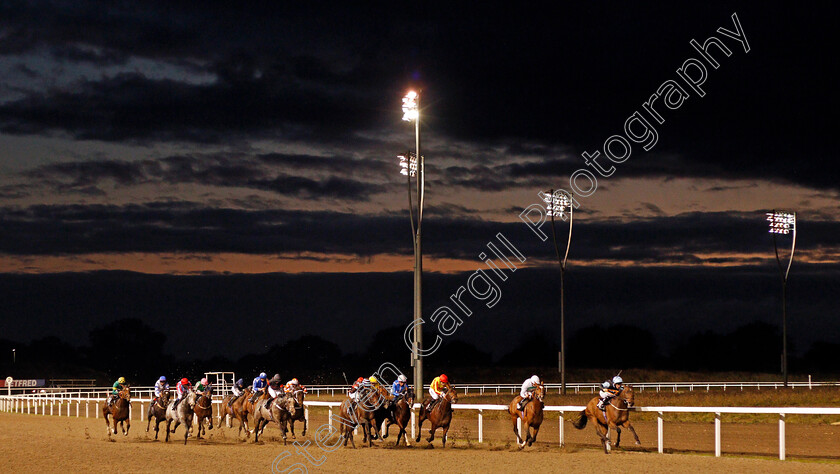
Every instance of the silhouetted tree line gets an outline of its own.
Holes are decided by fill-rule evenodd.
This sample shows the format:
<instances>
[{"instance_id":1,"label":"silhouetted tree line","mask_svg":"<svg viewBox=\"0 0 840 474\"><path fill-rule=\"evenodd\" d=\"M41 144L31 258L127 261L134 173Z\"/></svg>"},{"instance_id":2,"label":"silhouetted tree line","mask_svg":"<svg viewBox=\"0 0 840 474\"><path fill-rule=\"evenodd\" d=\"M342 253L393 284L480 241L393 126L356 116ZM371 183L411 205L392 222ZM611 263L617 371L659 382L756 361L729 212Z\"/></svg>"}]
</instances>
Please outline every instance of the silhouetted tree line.
<instances>
[{"instance_id":1,"label":"silhouetted tree line","mask_svg":"<svg viewBox=\"0 0 840 474\"><path fill-rule=\"evenodd\" d=\"M81 347L72 346L54 335L25 344L0 338L0 353L5 354L0 365L0 375L20 378L96 378L101 385L121 375L134 384L151 385L161 374L173 379L185 377L195 380L208 370L233 371L248 381L261 371L280 374L283 378L300 377L308 384L343 383L373 372L384 362L392 362L410 376L409 354L403 342L404 327L390 327L377 332L363 352L346 354L334 343L315 335L307 335L269 348L264 354L249 354L234 360L220 356L199 360L185 360L164 352L166 335L134 318L114 321L90 332L88 344ZM702 332L687 336L668 354L663 354L652 333L639 327L624 325L605 327L594 325L580 329L569 338L567 366L579 369L597 369L611 367L682 370L687 371L741 371L771 373L779 372L781 345L779 328L766 323L753 322L728 333ZM490 353L464 341L449 340L424 361L427 373L446 372L461 382L486 381L489 373L495 381L520 372L522 368L541 368L547 373L556 373L559 344L544 333L537 332L526 335L507 353L495 360ZM822 374L835 372L833 357L840 349L840 343L816 342L800 357L791 357L791 372ZM431 343L435 337L430 333L425 340ZM14 347L16 361L11 360Z\"/></svg>"}]
</instances>

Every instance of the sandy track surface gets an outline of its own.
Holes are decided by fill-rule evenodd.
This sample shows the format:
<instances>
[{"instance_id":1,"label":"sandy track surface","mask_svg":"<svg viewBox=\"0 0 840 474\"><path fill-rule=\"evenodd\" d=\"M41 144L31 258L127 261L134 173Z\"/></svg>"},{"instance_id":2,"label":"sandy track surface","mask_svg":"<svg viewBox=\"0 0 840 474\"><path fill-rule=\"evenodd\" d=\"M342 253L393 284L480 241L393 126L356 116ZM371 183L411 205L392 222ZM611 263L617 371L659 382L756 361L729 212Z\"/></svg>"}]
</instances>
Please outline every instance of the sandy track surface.
<instances>
[{"instance_id":1,"label":"sandy track surface","mask_svg":"<svg viewBox=\"0 0 840 474\"><path fill-rule=\"evenodd\" d=\"M455 434L457 427L451 433L450 446L443 450L437 440L433 449L423 441L419 446L393 449L391 439L372 448L342 449L327 453L316 447L311 431L305 439L298 433L298 442L311 441L308 450L314 460L323 462L317 468L296 451L295 445L282 446L277 429L267 428L264 442L257 445L237 439L235 429L215 429L208 432L208 439L199 441L192 437L184 447L182 427L170 442L154 441L154 432L145 433L145 424L135 420L128 436L107 436L103 420L12 414L0 414L0 471L69 471L94 472L109 471L150 472L181 465L193 469L199 466L210 472L250 470L263 463L268 472L281 452L288 451L290 456L276 462L280 470L300 461L314 472L344 472L364 466L368 469L377 466L391 472L426 472L445 469L460 472L514 472L527 468L541 472L574 471L591 471L604 468L605 455L595 448L591 432L568 431L570 435L581 436L582 444L570 439L570 446L564 450L544 442L521 451L500 440L479 445ZM609 457L611 469L649 472L700 471L723 470L730 472L840 472L840 463L831 460L818 462L798 460L784 461L728 456L718 459L708 455L688 454L660 454L648 452L615 450ZM691 437L708 437L704 427L690 427L675 424L666 430L666 444L669 439L675 444L691 442ZM653 427L639 425L644 447L653 447L645 439ZM496 438L495 431L507 426L499 420L500 427L488 426L487 437ZM730 438L740 437L733 426L725 426L725 431L732 431ZM311 429L326 421L313 416ZM753 434L758 426L737 426ZM789 433L789 445L800 434ZM557 435L554 424L549 431ZM810 427L816 430L834 427ZM833 449L840 450L835 439Z\"/></svg>"}]
</instances>

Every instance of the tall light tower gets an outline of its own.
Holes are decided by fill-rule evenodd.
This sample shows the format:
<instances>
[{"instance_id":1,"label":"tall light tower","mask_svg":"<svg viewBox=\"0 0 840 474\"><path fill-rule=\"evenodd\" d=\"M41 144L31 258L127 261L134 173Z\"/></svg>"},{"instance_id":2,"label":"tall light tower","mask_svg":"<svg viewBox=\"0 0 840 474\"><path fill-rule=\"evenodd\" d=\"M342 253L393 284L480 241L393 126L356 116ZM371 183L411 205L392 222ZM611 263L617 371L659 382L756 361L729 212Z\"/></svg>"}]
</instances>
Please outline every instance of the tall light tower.
<instances>
[{"instance_id":1,"label":"tall light tower","mask_svg":"<svg viewBox=\"0 0 840 474\"><path fill-rule=\"evenodd\" d=\"M774 249L782 284L782 368L784 380L784 386L788 387L788 367L787 344L786 303L786 284L794 257L796 237L796 216L795 212L780 211L766 212L766 219L769 224L769 231L773 236ZM791 248L788 266L783 270L777 242L777 235L792 235Z\"/></svg>"},{"instance_id":2,"label":"tall light tower","mask_svg":"<svg viewBox=\"0 0 840 474\"><path fill-rule=\"evenodd\" d=\"M416 147L413 159L410 152L401 159L401 172L408 175L409 204L415 260L414 267L414 308L413 312L414 332L414 340L412 350L412 365L414 369L414 385L416 393L420 394L423 390L422 341L422 325L418 324L422 316L422 252L421 233L424 203L424 160L420 148L420 132L419 93L410 90L402 100L403 120L415 123L415 143ZM416 220L412 202L411 181L412 176L416 178L417 207ZM404 162L409 166L403 166Z\"/></svg>"},{"instance_id":3,"label":"tall light tower","mask_svg":"<svg viewBox=\"0 0 840 474\"><path fill-rule=\"evenodd\" d=\"M566 373L565 362L566 358L565 339L565 273L567 260L571 241L573 220L573 207L571 204L571 196L563 190L549 190L548 194L543 194L543 198L546 203L547 213L551 218L552 230L552 236L558 261L560 266L560 316L561 340L559 360L559 367L561 374L561 393L566 395ZM557 235L555 221L555 216L559 217L563 220L569 220L569 228L565 253L561 256L560 250L557 239Z\"/></svg>"}]
</instances>

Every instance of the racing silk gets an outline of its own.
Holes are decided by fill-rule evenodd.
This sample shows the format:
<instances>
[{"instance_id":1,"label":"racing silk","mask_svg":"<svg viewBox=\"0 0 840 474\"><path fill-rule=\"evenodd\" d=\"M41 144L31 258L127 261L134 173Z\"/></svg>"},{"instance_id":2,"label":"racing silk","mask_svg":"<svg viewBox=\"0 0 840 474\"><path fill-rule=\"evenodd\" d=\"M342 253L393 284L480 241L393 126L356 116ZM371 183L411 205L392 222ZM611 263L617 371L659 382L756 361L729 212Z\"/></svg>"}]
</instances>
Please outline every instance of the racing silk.
<instances>
[{"instance_id":1,"label":"racing silk","mask_svg":"<svg viewBox=\"0 0 840 474\"><path fill-rule=\"evenodd\" d=\"M184 384L183 383L179 381L176 386L176 390L179 398L183 397L189 389L193 388L192 387L190 383Z\"/></svg>"},{"instance_id":2,"label":"racing silk","mask_svg":"<svg viewBox=\"0 0 840 474\"><path fill-rule=\"evenodd\" d=\"M199 382L196 386L195 390L198 394L202 394L207 390L210 388L210 384L205 385Z\"/></svg>"},{"instance_id":3,"label":"racing silk","mask_svg":"<svg viewBox=\"0 0 840 474\"><path fill-rule=\"evenodd\" d=\"M118 395L120 391L122 391L124 387L124 386L117 381L113 385L111 394L114 395Z\"/></svg>"},{"instance_id":4,"label":"racing silk","mask_svg":"<svg viewBox=\"0 0 840 474\"><path fill-rule=\"evenodd\" d=\"M536 385L529 379L525 380L521 387L520 396L523 398L530 398L533 391L536 390Z\"/></svg>"},{"instance_id":5,"label":"racing silk","mask_svg":"<svg viewBox=\"0 0 840 474\"><path fill-rule=\"evenodd\" d=\"M169 390L170 388L169 384L165 382L161 382L159 379L155 384L154 389L154 396L156 397L160 397L163 392Z\"/></svg>"},{"instance_id":6,"label":"racing silk","mask_svg":"<svg viewBox=\"0 0 840 474\"><path fill-rule=\"evenodd\" d=\"M299 388L299 384L294 384L290 381L285 384L284 388L284 392L287 393L291 393L298 389Z\"/></svg>"},{"instance_id":7,"label":"racing silk","mask_svg":"<svg viewBox=\"0 0 840 474\"><path fill-rule=\"evenodd\" d=\"M258 377L256 377L253 382L253 389L256 393L256 391L264 389L267 385L267 381Z\"/></svg>"},{"instance_id":8,"label":"racing silk","mask_svg":"<svg viewBox=\"0 0 840 474\"><path fill-rule=\"evenodd\" d=\"M396 397L406 393L407 389L407 384L401 383L399 381L395 381L392 386L392 387L391 391L392 395Z\"/></svg>"},{"instance_id":9,"label":"racing silk","mask_svg":"<svg viewBox=\"0 0 840 474\"><path fill-rule=\"evenodd\" d=\"M238 397L242 395L243 391L243 389L236 385L234 385L231 390L234 397Z\"/></svg>"},{"instance_id":10,"label":"racing silk","mask_svg":"<svg viewBox=\"0 0 840 474\"><path fill-rule=\"evenodd\" d=\"M440 379L440 377L436 377L432 382L429 389L437 394L442 394L445 389L450 391L451 387L448 383L443 383Z\"/></svg>"}]
</instances>

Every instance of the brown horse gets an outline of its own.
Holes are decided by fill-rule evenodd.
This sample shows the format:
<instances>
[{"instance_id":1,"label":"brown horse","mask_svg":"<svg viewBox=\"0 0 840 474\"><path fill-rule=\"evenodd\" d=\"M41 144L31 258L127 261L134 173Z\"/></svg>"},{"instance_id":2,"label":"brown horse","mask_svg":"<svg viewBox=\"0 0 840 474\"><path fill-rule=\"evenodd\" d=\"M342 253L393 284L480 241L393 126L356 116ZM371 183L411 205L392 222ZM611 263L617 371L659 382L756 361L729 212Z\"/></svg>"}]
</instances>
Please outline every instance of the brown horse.
<instances>
[{"instance_id":1,"label":"brown horse","mask_svg":"<svg viewBox=\"0 0 840 474\"><path fill-rule=\"evenodd\" d=\"M208 387L197 399L194 409L195 418L198 426L197 433L197 439L201 439L202 434L206 434L204 427L204 421L205 419L209 420L209 429L213 430L212 403L212 388Z\"/></svg>"},{"instance_id":2,"label":"brown horse","mask_svg":"<svg viewBox=\"0 0 840 474\"><path fill-rule=\"evenodd\" d=\"M537 385L532 398L525 406L521 412L518 408L518 404L523 398L518 394L509 405L509 413L511 417L513 425L513 430L517 438L517 443L521 449L526 445L531 446L535 441L541 425L543 421L543 416L545 389L543 385ZM517 430L517 420L522 419L526 436L525 440L522 440L519 430ZM531 434L531 428L533 428L533 434Z\"/></svg>"},{"instance_id":3,"label":"brown horse","mask_svg":"<svg viewBox=\"0 0 840 474\"><path fill-rule=\"evenodd\" d=\"M457 403L457 394L453 388L444 394L438 401L431 411L427 413L425 408L425 404L421 407L417 423L417 433L416 442L420 443L421 433L421 427L424 420L428 419L432 426L429 432L431 436L426 440L430 443L433 442L436 429L441 427L442 431L442 444L445 449L446 438L452 418L453 410L451 406L453 403Z\"/></svg>"},{"instance_id":4,"label":"brown horse","mask_svg":"<svg viewBox=\"0 0 840 474\"><path fill-rule=\"evenodd\" d=\"M255 425L254 432L255 438L254 442L257 443L259 437L266 426L271 421L275 422L281 431L282 438L285 446L287 442L287 421L296 414L294 399L290 397L286 397L278 396L270 401L266 407L267 398L261 398L257 400L254 409L254 421Z\"/></svg>"},{"instance_id":5,"label":"brown horse","mask_svg":"<svg viewBox=\"0 0 840 474\"><path fill-rule=\"evenodd\" d=\"M119 423L120 428L126 437L130 428L130 387L126 385L118 394L117 400L110 406L107 401L103 404L102 411L106 426L106 430L109 436L109 438L112 430L108 419L109 415L112 417L113 427L113 434L117 434L117 423ZM125 422L125 428L123 424Z\"/></svg>"},{"instance_id":6,"label":"brown horse","mask_svg":"<svg viewBox=\"0 0 840 474\"><path fill-rule=\"evenodd\" d=\"M641 444L633 426L629 420L629 411L634 405L634 394L631 386L626 385L617 397L612 398L604 411L600 410L597 406L599 398L595 397L587 404L586 409L580 412L578 419L572 422L573 426L578 429L584 429L588 420L592 422L604 448L605 453L609 453L611 446L609 430L615 427L617 434L615 446L620 447L621 427L628 427L634 436L637 445Z\"/></svg>"},{"instance_id":7,"label":"brown horse","mask_svg":"<svg viewBox=\"0 0 840 474\"><path fill-rule=\"evenodd\" d=\"M160 423L165 421L166 415L166 408L169 402L170 396L170 390L166 390L162 392L161 396L152 402L147 417L147 425L146 432L149 431L152 418L154 417L156 422L155 431L155 440L158 440L159 428Z\"/></svg>"},{"instance_id":8,"label":"brown horse","mask_svg":"<svg viewBox=\"0 0 840 474\"><path fill-rule=\"evenodd\" d=\"M353 436L353 432L356 426L361 426L363 434L363 443L367 442L370 448L373 446L373 439L378 438L379 434L375 412L383 406L385 400L379 391L371 388L362 388L359 397L360 399L358 403L352 403L349 399L344 401L341 405L340 410L340 421L339 432L344 438L344 446L347 446L348 439L355 450L355 442Z\"/></svg>"},{"instance_id":9,"label":"brown horse","mask_svg":"<svg viewBox=\"0 0 840 474\"><path fill-rule=\"evenodd\" d=\"M393 406L392 416L388 417L388 422L385 427L385 433L382 435L383 439L388 437L388 431L391 424L397 424L399 431L395 446L399 446L401 437L405 442L406 446L410 446L407 437L406 427L409 426L412 408L415 402L415 394L413 389L409 389L404 396L399 399Z\"/></svg>"},{"instance_id":10,"label":"brown horse","mask_svg":"<svg viewBox=\"0 0 840 474\"><path fill-rule=\"evenodd\" d=\"M241 435L244 426L246 434L246 438L250 437L251 432L248 423L248 410L245 405L249 404L249 408L253 410L248 401L253 394L249 387L243 391L243 394L230 403L231 398L235 398L232 394L225 397L220 407L220 425L227 418L226 422L228 427L232 427L232 419L237 419L239 422L239 431L238 435Z\"/></svg>"},{"instance_id":11,"label":"brown horse","mask_svg":"<svg viewBox=\"0 0 840 474\"><path fill-rule=\"evenodd\" d=\"M289 419L289 426L293 440L296 439L294 428L294 421L301 421L303 424L302 436L306 436L307 424L306 416L304 405L305 394L306 392L305 388L299 388L286 395L294 400L295 414Z\"/></svg>"}]
</instances>

